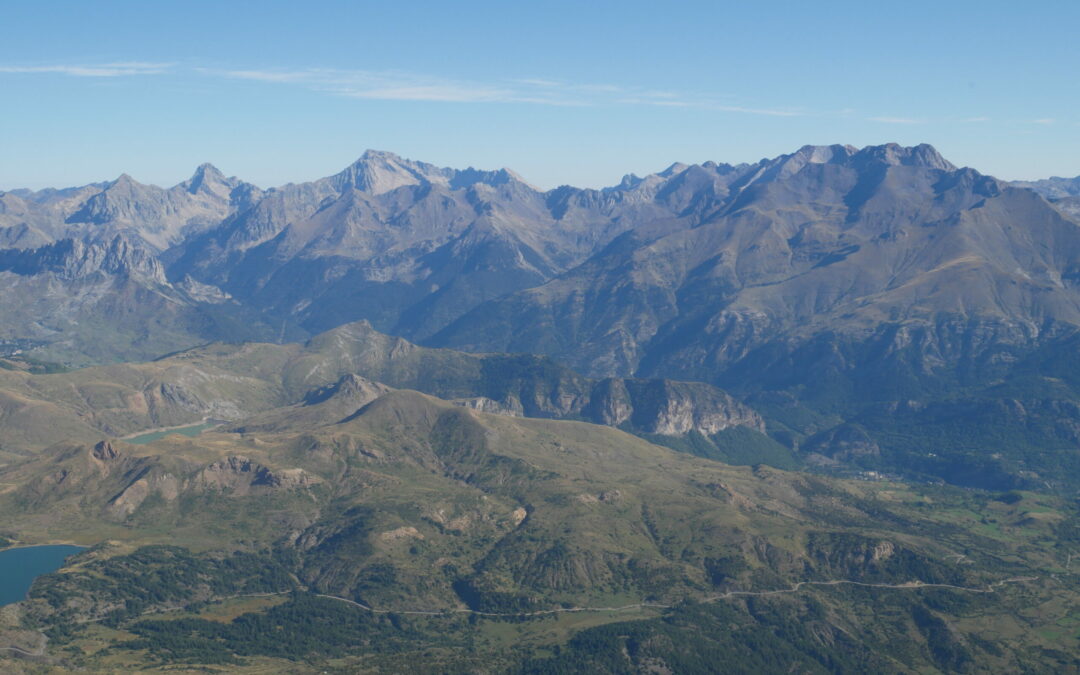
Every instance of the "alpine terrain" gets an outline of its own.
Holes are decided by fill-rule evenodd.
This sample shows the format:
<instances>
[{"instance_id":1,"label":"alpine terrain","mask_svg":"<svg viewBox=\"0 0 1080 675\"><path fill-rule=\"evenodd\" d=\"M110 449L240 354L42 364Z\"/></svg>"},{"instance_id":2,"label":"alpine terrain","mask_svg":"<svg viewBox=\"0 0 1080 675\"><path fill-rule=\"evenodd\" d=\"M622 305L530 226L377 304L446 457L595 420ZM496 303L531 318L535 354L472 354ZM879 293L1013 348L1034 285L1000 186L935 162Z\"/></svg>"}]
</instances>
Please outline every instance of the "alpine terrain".
<instances>
[{"instance_id":1,"label":"alpine terrain","mask_svg":"<svg viewBox=\"0 0 1080 675\"><path fill-rule=\"evenodd\" d=\"M0 670L16 673L62 672L863 673L1076 672L1080 667L1080 583L1070 567L1080 548L1080 178L1011 183L951 163L930 145L812 146L750 164L679 164L605 189L538 189L510 170L449 169L373 150L329 178L265 189L202 164L191 178L167 189L121 177L76 188L0 191L0 549L56 542L86 546L60 569L37 578L24 601L0 608Z\"/></svg>"}]
</instances>

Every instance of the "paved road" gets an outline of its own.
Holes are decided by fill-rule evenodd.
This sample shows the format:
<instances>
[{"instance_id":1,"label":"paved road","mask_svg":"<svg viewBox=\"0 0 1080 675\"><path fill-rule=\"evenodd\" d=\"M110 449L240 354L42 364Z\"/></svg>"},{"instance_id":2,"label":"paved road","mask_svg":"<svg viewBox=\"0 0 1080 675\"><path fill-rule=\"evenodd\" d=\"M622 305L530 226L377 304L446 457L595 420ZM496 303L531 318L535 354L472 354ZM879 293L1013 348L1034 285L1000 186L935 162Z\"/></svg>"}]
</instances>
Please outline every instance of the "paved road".
<instances>
[{"instance_id":1,"label":"paved road","mask_svg":"<svg viewBox=\"0 0 1080 675\"><path fill-rule=\"evenodd\" d=\"M938 583L926 583L918 580L899 584L877 584L846 580L808 581L798 582L789 588L765 591L731 591L706 598L702 602L713 602L734 597L765 596L794 593L806 586L826 586L849 585L871 588L880 588L898 590L913 590L933 588L942 588L975 593L994 593L997 588L1007 584L1035 581L1039 577L1013 577L992 583L985 588L967 587ZM506 613L486 612L462 608L455 608L439 610L390 610L374 608L347 598L325 594L315 594L316 596L344 602L374 613L435 616L457 613L462 613L493 617L530 617L564 613L587 612L616 612L645 608L668 609L674 607L668 604L643 602L616 607L597 607L593 606L560 608L530 612L510 612Z\"/></svg>"}]
</instances>

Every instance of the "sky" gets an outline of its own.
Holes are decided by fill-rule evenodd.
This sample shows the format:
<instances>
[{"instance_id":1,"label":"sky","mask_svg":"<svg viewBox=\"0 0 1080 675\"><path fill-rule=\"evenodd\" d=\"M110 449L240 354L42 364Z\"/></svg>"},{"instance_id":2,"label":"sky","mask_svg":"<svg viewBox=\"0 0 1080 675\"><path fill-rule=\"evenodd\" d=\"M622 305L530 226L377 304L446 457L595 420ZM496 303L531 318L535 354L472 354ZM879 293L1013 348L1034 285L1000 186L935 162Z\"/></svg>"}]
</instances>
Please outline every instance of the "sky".
<instances>
[{"instance_id":1,"label":"sky","mask_svg":"<svg viewBox=\"0 0 1080 675\"><path fill-rule=\"evenodd\" d=\"M0 1L0 190L86 184L128 173L139 181L171 187L204 161L265 188L335 174L371 147L446 167L511 168L538 187L613 185L626 173L649 174L676 162L749 162L794 151L805 144L931 143L954 163L1010 180L1080 175L1080 39L1080 2L1066 1L748 2L580 2L426 2L126 1Z\"/></svg>"}]
</instances>

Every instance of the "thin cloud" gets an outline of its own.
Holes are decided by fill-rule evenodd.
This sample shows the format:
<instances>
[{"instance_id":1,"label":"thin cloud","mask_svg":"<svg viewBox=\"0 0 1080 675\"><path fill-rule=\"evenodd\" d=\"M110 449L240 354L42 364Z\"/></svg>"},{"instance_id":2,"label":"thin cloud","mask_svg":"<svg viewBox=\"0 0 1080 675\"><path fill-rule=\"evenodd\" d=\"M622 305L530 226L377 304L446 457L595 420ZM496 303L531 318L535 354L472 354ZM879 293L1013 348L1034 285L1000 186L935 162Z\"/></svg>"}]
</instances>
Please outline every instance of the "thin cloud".
<instances>
[{"instance_id":1,"label":"thin cloud","mask_svg":"<svg viewBox=\"0 0 1080 675\"><path fill-rule=\"evenodd\" d=\"M563 86L564 83L554 80L531 78L522 79L514 80L514 82L525 85L541 87L558 87Z\"/></svg>"},{"instance_id":2,"label":"thin cloud","mask_svg":"<svg viewBox=\"0 0 1080 675\"><path fill-rule=\"evenodd\" d=\"M777 117L791 117L807 114L801 110L732 105L720 97L599 82L576 83L544 78L524 78L490 82L451 79L403 71L379 71L318 68L302 69L232 69L197 67L178 69L174 63L128 61L90 64L0 65L0 74L56 74L68 76L104 78L184 72L211 78L222 78L304 88L318 92L355 99L396 101L468 103L504 103L559 106L635 105L675 108L695 108L722 112Z\"/></svg>"},{"instance_id":3,"label":"thin cloud","mask_svg":"<svg viewBox=\"0 0 1080 675\"><path fill-rule=\"evenodd\" d=\"M1057 121L1053 118L1040 118L1038 119L1032 120L1032 123L1046 126L1054 124Z\"/></svg>"},{"instance_id":4,"label":"thin cloud","mask_svg":"<svg viewBox=\"0 0 1080 675\"><path fill-rule=\"evenodd\" d=\"M985 116L978 116L976 117L970 117L961 119L960 122L965 123L978 123L988 122L992 119Z\"/></svg>"},{"instance_id":5,"label":"thin cloud","mask_svg":"<svg viewBox=\"0 0 1080 675\"><path fill-rule=\"evenodd\" d=\"M357 90L353 91L347 90L341 91L343 95L355 98L385 100L455 102L496 102L519 101L510 91L480 86L466 86L448 84L444 85L429 85L399 86Z\"/></svg>"},{"instance_id":6,"label":"thin cloud","mask_svg":"<svg viewBox=\"0 0 1080 675\"><path fill-rule=\"evenodd\" d=\"M174 64L167 63L128 62L119 62L100 64L61 64L30 66L0 66L0 73L15 74L58 74L75 77L118 77L159 74L167 72Z\"/></svg>"},{"instance_id":7,"label":"thin cloud","mask_svg":"<svg viewBox=\"0 0 1080 675\"><path fill-rule=\"evenodd\" d=\"M756 115L779 117L789 117L802 116L807 114L801 111L791 110L754 108L738 106L718 105L707 105L708 108L715 110Z\"/></svg>"},{"instance_id":8,"label":"thin cloud","mask_svg":"<svg viewBox=\"0 0 1080 675\"><path fill-rule=\"evenodd\" d=\"M917 124L921 124L925 122L925 120L913 118L885 116L867 118L871 121L888 124L912 125Z\"/></svg>"},{"instance_id":9,"label":"thin cloud","mask_svg":"<svg viewBox=\"0 0 1080 675\"><path fill-rule=\"evenodd\" d=\"M310 89L356 99L472 103L514 103L559 106L640 105L679 108L698 108L746 114L786 117L804 115L803 111L725 105L701 96L692 96L671 91L629 87L607 83L574 83L544 78L521 78L492 83L446 79L408 72L322 69L287 70L217 70L201 69L205 73L235 79L303 86Z\"/></svg>"},{"instance_id":10,"label":"thin cloud","mask_svg":"<svg viewBox=\"0 0 1080 675\"><path fill-rule=\"evenodd\" d=\"M518 82L499 85L436 78L412 73L353 70L308 69L304 70L239 70L209 71L225 77L271 83L303 85L310 89L358 99L447 102L492 102L513 103L520 102L558 104L566 103L565 97L560 95L561 84L551 82Z\"/></svg>"}]
</instances>

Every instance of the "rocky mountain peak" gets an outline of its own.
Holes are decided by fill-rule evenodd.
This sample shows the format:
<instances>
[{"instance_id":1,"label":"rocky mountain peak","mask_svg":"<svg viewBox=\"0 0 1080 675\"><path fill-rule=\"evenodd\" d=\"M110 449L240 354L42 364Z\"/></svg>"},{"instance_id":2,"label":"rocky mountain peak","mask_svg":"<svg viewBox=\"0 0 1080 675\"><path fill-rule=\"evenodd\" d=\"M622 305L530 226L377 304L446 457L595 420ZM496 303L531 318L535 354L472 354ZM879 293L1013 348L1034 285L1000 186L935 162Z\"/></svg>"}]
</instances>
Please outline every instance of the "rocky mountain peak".
<instances>
[{"instance_id":1,"label":"rocky mountain peak","mask_svg":"<svg viewBox=\"0 0 1080 675\"><path fill-rule=\"evenodd\" d=\"M374 195L380 195L405 186L434 182L445 183L447 179L446 171L425 163L408 160L390 152L373 150L366 150L358 160L331 179L338 190L356 189Z\"/></svg>"},{"instance_id":2,"label":"rocky mountain peak","mask_svg":"<svg viewBox=\"0 0 1080 675\"><path fill-rule=\"evenodd\" d=\"M884 145L874 146L868 146L854 154L853 159L869 159L892 166L911 166L946 171L954 171L958 168L943 157L933 146L924 143L911 147L905 147L895 143L889 143Z\"/></svg>"},{"instance_id":3,"label":"rocky mountain peak","mask_svg":"<svg viewBox=\"0 0 1080 675\"><path fill-rule=\"evenodd\" d=\"M809 164L816 164L845 161L853 155L858 152L858 149L850 145L833 144L825 146L805 145L794 153L793 157L797 157Z\"/></svg>"},{"instance_id":4,"label":"rocky mountain peak","mask_svg":"<svg viewBox=\"0 0 1080 675\"><path fill-rule=\"evenodd\" d=\"M362 154L358 161L396 161L398 162L405 161L401 156L393 152L373 149L367 149Z\"/></svg>"},{"instance_id":5,"label":"rocky mountain peak","mask_svg":"<svg viewBox=\"0 0 1080 675\"><path fill-rule=\"evenodd\" d=\"M679 174L687 170L691 166L681 162L675 162L662 171L657 174L658 175L665 178Z\"/></svg>"},{"instance_id":6,"label":"rocky mountain peak","mask_svg":"<svg viewBox=\"0 0 1080 675\"><path fill-rule=\"evenodd\" d=\"M911 147L905 147L895 143L889 143L884 145L868 146L860 149L850 145L806 145L793 153L762 161L750 168L752 172L747 178L746 185L764 182L781 181L791 178L810 165L831 164L845 166L860 172L877 167L906 166L945 171L957 171L956 167L941 156L936 149L926 143Z\"/></svg>"},{"instance_id":7,"label":"rocky mountain peak","mask_svg":"<svg viewBox=\"0 0 1080 675\"><path fill-rule=\"evenodd\" d=\"M304 404L309 405L314 405L334 399L344 402L353 402L357 407L377 398L390 390L387 386L374 382L354 373L346 373L334 383L310 392L304 397Z\"/></svg>"},{"instance_id":8,"label":"rocky mountain peak","mask_svg":"<svg viewBox=\"0 0 1080 675\"><path fill-rule=\"evenodd\" d=\"M92 203L100 204L110 199L130 199L150 189L156 189L138 182L127 173L123 173L114 180L106 184L103 189L88 200L84 209Z\"/></svg>"},{"instance_id":9,"label":"rocky mountain peak","mask_svg":"<svg viewBox=\"0 0 1080 675\"><path fill-rule=\"evenodd\" d=\"M228 180L222 172L210 163L203 163L197 167L191 178L180 185L189 193L194 194L202 192L210 192L218 194L223 192L227 195L231 187Z\"/></svg>"}]
</instances>

